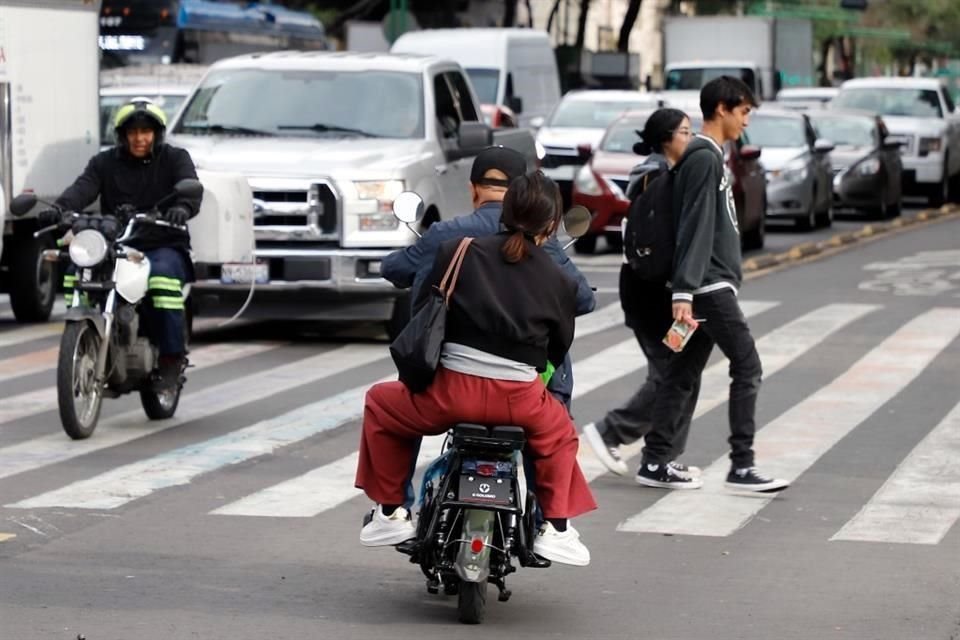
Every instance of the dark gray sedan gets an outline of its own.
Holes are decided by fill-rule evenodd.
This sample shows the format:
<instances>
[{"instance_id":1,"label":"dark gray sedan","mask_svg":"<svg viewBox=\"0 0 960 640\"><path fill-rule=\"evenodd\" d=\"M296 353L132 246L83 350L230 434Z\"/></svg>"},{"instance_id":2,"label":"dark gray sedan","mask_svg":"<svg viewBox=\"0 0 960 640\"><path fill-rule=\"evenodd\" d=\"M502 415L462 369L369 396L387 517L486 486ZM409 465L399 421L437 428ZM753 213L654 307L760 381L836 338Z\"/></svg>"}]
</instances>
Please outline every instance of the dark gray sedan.
<instances>
[{"instance_id":1,"label":"dark gray sedan","mask_svg":"<svg viewBox=\"0 0 960 640\"><path fill-rule=\"evenodd\" d=\"M887 141L888 131L881 117L868 112L830 110L808 113L821 138L831 141L835 146L831 156L834 175L833 182L834 208L855 209L872 213L884 218L900 216L902 199L900 141Z\"/></svg>"}]
</instances>

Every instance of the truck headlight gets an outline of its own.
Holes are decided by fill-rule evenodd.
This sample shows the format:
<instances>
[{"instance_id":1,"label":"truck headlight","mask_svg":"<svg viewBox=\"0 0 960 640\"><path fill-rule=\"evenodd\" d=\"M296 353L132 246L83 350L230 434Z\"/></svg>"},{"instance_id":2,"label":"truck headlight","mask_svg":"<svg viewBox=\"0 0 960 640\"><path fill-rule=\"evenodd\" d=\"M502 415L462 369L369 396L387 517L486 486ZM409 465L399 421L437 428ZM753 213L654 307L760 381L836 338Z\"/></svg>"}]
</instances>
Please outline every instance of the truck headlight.
<instances>
[{"instance_id":1,"label":"truck headlight","mask_svg":"<svg viewBox=\"0 0 960 640\"><path fill-rule=\"evenodd\" d=\"M69 257L75 265L82 268L91 268L101 263L106 256L108 248L107 242L103 234L93 229L87 229L81 231L74 236L69 246Z\"/></svg>"},{"instance_id":2,"label":"truck headlight","mask_svg":"<svg viewBox=\"0 0 960 640\"><path fill-rule=\"evenodd\" d=\"M362 181L354 182L358 199L363 200L378 200L378 211L390 214L392 211L393 200L405 189L403 180L387 180L385 181Z\"/></svg>"},{"instance_id":3,"label":"truck headlight","mask_svg":"<svg viewBox=\"0 0 960 640\"><path fill-rule=\"evenodd\" d=\"M920 156L924 156L932 152L939 152L942 148L942 140L939 136L934 138L928 137L922 137L919 139L918 150Z\"/></svg>"}]
</instances>

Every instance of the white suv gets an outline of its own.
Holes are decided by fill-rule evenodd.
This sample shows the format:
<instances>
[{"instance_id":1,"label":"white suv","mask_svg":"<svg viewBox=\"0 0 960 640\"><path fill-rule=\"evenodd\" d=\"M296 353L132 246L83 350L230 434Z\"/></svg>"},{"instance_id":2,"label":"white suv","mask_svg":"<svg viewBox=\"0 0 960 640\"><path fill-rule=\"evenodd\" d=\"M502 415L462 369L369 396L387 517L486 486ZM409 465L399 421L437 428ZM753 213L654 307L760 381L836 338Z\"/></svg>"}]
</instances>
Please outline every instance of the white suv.
<instances>
[{"instance_id":1,"label":"white suv","mask_svg":"<svg viewBox=\"0 0 960 640\"><path fill-rule=\"evenodd\" d=\"M830 102L833 108L865 110L881 114L890 132L888 139L901 141L904 192L926 195L932 205L939 205L950 199L960 200L960 115L945 85L937 78L879 77L848 80L842 85L839 94Z\"/></svg>"}]
</instances>

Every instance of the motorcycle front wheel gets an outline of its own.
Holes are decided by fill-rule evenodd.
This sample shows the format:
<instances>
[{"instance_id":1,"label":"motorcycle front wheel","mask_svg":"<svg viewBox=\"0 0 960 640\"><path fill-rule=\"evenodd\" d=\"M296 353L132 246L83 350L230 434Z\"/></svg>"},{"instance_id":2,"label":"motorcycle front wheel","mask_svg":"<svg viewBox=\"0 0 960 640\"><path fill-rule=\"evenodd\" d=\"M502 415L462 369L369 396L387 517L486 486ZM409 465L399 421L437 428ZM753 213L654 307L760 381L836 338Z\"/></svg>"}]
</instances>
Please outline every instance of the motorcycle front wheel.
<instances>
[{"instance_id":1,"label":"motorcycle front wheel","mask_svg":"<svg viewBox=\"0 0 960 640\"><path fill-rule=\"evenodd\" d=\"M461 623L468 624L478 624L482 622L485 612L487 592L487 582L469 582L461 580L458 597L458 618Z\"/></svg>"},{"instance_id":2,"label":"motorcycle front wheel","mask_svg":"<svg viewBox=\"0 0 960 640\"><path fill-rule=\"evenodd\" d=\"M88 322L75 322L67 325L61 339L57 371L57 389L59 413L64 431L73 439L77 440L89 438L96 427L100 413L102 398L102 389L97 381L96 366L101 339L95 328Z\"/></svg>"}]
</instances>

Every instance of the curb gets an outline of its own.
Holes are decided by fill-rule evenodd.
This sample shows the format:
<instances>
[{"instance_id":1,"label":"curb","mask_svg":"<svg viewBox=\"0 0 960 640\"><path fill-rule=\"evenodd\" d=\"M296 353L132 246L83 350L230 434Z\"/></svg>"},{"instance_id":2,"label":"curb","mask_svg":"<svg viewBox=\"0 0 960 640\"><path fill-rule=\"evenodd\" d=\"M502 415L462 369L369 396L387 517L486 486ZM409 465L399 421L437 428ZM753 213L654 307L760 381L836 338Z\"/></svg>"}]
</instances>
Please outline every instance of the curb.
<instances>
[{"instance_id":1,"label":"curb","mask_svg":"<svg viewBox=\"0 0 960 640\"><path fill-rule=\"evenodd\" d=\"M888 222L871 223L857 231L838 234L828 239L816 242L809 242L794 246L786 252L756 256L744 261L742 267L744 274L754 274L786 265L799 262L811 257L835 252L841 247L872 239L922 223L956 217L960 217L960 204L947 204L937 209L926 209L910 217L899 217Z\"/></svg>"}]
</instances>

